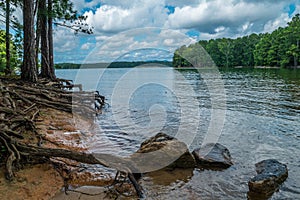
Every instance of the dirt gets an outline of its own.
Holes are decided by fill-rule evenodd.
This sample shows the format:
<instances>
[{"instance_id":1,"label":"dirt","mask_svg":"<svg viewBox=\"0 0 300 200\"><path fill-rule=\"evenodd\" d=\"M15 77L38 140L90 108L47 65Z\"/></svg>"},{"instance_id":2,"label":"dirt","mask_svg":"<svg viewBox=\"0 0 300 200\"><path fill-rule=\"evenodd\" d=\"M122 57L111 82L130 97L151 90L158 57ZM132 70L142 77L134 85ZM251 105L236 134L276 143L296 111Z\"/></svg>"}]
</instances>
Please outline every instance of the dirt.
<instances>
[{"instance_id":1,"label":"dirt","mask_svg":"<svg viewBox=\"0 0 300 200\"><path fill-rule=\"evenodd\" d=\"M112 183L115 171L97 166L90 166L65 159L52 160L63 164L64 168L59 174L54 168L52 164L43 164L27 166L15 173L15 179L13 182L9 182L4 178L3 168L0 172L0 199L6 200L24 200L28 199L33 200L45 200L52 199L55 195L60 197L64 196L62 189L64 185L63 177L68 179L68 183L74 187L85 186L106 186ZM98 131L93 122L82 118L78 115L74 115L53 109L42 109L40 115L36 121L38 132L42 139L41 145L45 147L54 148L63 148L78 151L87 151L88 149L87 144L90 137ZM26 143L38 142L39 141L28 135ZM68 173L63 173L64 171L68 171Z\"/></svg>"},{"instance_id":2,"label":"dirt","mask_svg":"<svg viewBox=\"0 0 300 200\"><path fill-rule=\"evenodd\" d=\"M4 177L3 169L0 170L0 199L7 200L34 200L32 199L41 200L45 200L49 199L53 196L60 191L63 185L63 181L61 177L58 172L54 170L52 166L48 164L41 164L33 166L27 166L23 169L15 173L15 180L12 182L8 182Z\"/></svg>"}]
</instances>

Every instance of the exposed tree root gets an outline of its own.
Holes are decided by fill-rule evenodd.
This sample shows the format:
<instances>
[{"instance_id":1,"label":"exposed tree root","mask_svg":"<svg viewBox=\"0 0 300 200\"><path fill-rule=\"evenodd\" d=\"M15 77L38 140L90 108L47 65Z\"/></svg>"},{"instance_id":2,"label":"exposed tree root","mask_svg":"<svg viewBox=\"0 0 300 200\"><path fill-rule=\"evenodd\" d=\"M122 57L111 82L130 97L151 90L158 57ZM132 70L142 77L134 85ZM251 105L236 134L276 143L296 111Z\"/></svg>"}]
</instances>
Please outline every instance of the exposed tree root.
<instances>
[{"instance_id":1,"label":"exposed tree root","mask_svg":"<svg viewBox=\"0 0 300 200\"><path fill-rule=\"evenodd\" d=\"M109 168L113 168L126 174L127 178L131 181L139 197L143 197L142 189L131 172L135 167L128 161L124 161L124 159L104 154L97 154L97 155L63 149L53 149L41 147L41 136L37 134L35 121L42 107L51 108L71 113L76 112L90 119L100 112L105 103L105 98L97 92L83 92L81 86L72 84L70 80L60 80L60 82L48 82L45 80L36 84L31 84L18 80L0 79L0 142L6 150L7 158L6 163L6 178L11 181L14 177L14 171L19 164L20 160L34 160L38 161L58 157L65 158L88 164L99 164ZM34 142L28 143L24 142L25 133L30 133L35 137ZM77 92L64 90L63 88L72 89L77 86L80 90ZM92 108L94 105L95 109Z\"/></svg>"}]
</instances>

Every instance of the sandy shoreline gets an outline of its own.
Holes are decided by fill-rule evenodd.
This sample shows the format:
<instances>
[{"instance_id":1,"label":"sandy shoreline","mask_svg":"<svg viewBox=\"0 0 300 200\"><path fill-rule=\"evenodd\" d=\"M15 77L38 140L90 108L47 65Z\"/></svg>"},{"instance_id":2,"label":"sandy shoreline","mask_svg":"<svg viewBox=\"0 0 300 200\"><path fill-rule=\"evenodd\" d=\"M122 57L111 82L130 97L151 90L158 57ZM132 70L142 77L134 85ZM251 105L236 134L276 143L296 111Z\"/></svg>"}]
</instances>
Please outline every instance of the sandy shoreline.
<instances>
[{"instance_id":1,"label":"sandy shoreline","mask_svg":"<svg viewBox=\"0 0 300 200\"><path fill-rule=\"evenodd\" d=\"M80 166L81 163L76 162L65 159L61 159L63 164L67 163L73 166L66 167L66 170L72 171L68 174L62 172L60 173L54 169L53 164L48 164L28 165L16 173L16 177L14 181L10 183L5 179L3 171L1 169L0 178L0 199L21 200L34 200L63 199L83 199L82 194L78 193L70 192L71 195L66 196L62 190L64 185L64 181L61 175L68 179L68 184L75 186L99 186L97 187L84 187L79 189L92 194L89 199L93 197L102 199L106 196L104 186L111 184L115 173L115 171L97 166L85 165L86 169L79 172L76 166ZM85 143L98 129L92 124L94 123L75 115L53 109L42 109L40 115L36 121L37 129L42 138L42 143L43 147L54 148L62 148L77 151L86 151L88 148ZM94 194L98 190L97 195Z\"/></svg>"}]
</instances>

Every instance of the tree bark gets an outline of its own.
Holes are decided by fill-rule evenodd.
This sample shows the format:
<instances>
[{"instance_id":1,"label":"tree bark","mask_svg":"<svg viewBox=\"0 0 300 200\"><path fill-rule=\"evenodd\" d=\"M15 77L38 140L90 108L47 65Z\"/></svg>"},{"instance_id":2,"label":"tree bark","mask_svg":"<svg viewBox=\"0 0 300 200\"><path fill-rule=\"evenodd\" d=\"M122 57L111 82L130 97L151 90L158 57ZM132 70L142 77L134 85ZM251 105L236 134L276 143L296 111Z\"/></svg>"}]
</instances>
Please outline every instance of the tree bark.
<instances>
[{"instance_id":1,"label":"tree bark","mask_svg":"<svg viewBox=\"0 0 300 200\"><path fill-rule=\"evenodd\" d=\"M11 57L10 52L10 0L6 0L6 69L5 71L6 75L10 75L11 74L10 57Z\"/></svg>"},{"instance_id":2,"label":"tree bark","mask_svg":"<svg viewBox=\"0 0 300 200\"><path fill-rule=\"evenodd\" d=\"M49 67L50 69L49 62L49 54L48 35L48 29L47 14L46 0L40 0L39 5L40 20L41 36L41 77L46 78L50 78L51 80L51 76L49 74Z\"/></svg>"},{"instance_id":3,"label":"tree bark","mask_svg":"<svg viewBox=\"0 0 300 200\"><path fill-rule=\"evenodd\" d=\"M21 78L26 81L33 82L37 82L36 59L35 48L35 44L34 23L34 1L30 0L23 0L23 23L24 29L23 27L24 33L24 55L23 64L21 68Z\"/></svg>"},{"instance_id":4,"label":"tree bark","mask_svg":"<svg viewBox=\"0 0 300 200\"><path fill-rule=\"evenodd\" d=\"M55 80L56 79L54 65L53 41L53 16L52 12L53 8L53 4L52 0L48 0L48 32L49 50L49 77L51 80Z\"/></svg>"},{"instance_id":5,"label":"tree bark","mask_svg":"<svg viewBox=\"0 0 300 200\"><path fill-rule=\"evenodd\" d=\"M18 151L19 151L26 154L30 154L30 156L35 156L42 157L42 156L50 158L51 157L59 157L66 158L80 162L88 164L99 164L105 167L111 168L115 169L119 171L126 172L127 176L133 185L139 198L144 198L143 190L136 180L130 168L130 165L127 166L128 162L126 159L121 158L117 156L115 156L108 154L91 154L83 152L78 152L62 149L53 149L38 147L16 143L15 145Z\"/></svg>"},{"instance_id":6,"label":"tree bark","mask_svg":"<svg viewBox=\"0 0 300 200\"><path fill-rule=\"evenodd\" d=\"M40 4L38 0L36 3L37 11L37 15L36 32L36 70L38 73L39 69L39 53L40 49L41 33L41 12L39 8Z\"/></svg>"}]
</instances>

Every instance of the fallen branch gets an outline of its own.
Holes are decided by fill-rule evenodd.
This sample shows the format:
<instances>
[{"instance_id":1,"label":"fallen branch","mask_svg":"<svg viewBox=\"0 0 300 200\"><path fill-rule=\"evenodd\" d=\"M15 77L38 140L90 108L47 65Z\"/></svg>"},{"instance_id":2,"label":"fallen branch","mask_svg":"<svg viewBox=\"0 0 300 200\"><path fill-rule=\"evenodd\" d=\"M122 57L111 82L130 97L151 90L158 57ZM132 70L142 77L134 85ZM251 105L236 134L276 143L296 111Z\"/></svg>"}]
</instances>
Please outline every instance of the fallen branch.
<instances>
[{"instance_id":1,"label":"fallen branch","mask_svg":"<svg viewBox=\"0 0 300 200\"><path fill-rule=\"evenodd\" d=\"M99 164L105 167L111 168L126 173L128 178L133 185L136 191L139 198L143 198L143 191L141 187L136 180L132 172L135 168L133 163L128 159L126 159L115 156L108 154L89 154L84 152L80 152L72 151L64 149L57 149L45 148L27 145L16 143L15 145L17 150L28 155L36 157L48 157L46 158L58 157L65 158L88 164Z\"/></svg>"}]
</instances>

